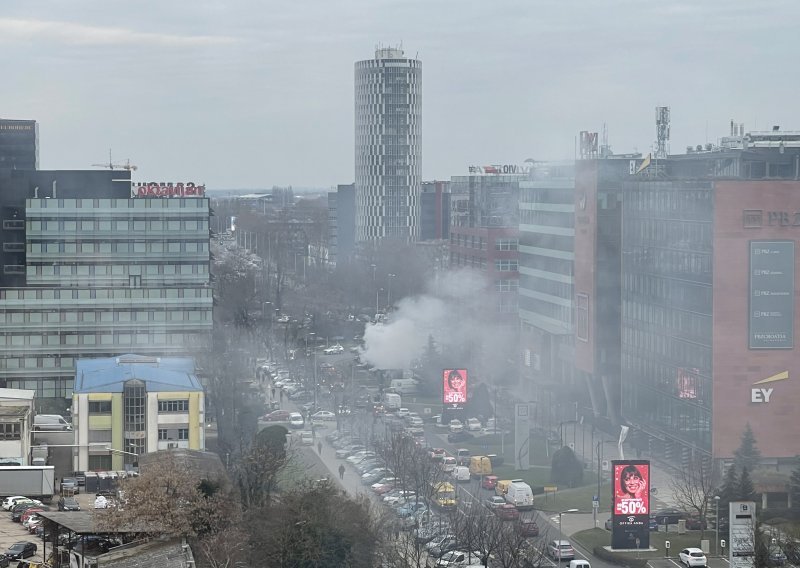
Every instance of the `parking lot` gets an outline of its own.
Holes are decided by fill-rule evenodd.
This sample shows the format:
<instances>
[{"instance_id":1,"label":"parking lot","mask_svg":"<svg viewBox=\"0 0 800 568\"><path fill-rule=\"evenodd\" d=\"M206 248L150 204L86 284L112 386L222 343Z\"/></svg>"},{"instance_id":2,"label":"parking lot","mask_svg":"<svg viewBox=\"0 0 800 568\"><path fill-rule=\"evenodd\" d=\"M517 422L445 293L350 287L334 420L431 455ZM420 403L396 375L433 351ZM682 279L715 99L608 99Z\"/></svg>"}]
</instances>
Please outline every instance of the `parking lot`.
<instances>
[{"instance_id":1,"label":"parking lot","mask_svg":"<svg viewBox=\"0 0 800 568\"><path fill-rule=\"evenodd\" d=\"M4 552L12 545L17 542L24 541L29 541L35 543L37 547L37 551L36 555L27 559L34 561L43 561L43 543L41 538L29 533L21 523L12 521L10 512L0 509L0 553ZM87 495L82 492L75 496L79 503L82 510L89 511L93 510L95 494ZM59 495L55 495L51 503L46 504L52 512L58 510L58 503ZM16 566L13 560L10 566ZM50 546L48 543L48 555L50 551Z\"/></svg>"}]
</instances>

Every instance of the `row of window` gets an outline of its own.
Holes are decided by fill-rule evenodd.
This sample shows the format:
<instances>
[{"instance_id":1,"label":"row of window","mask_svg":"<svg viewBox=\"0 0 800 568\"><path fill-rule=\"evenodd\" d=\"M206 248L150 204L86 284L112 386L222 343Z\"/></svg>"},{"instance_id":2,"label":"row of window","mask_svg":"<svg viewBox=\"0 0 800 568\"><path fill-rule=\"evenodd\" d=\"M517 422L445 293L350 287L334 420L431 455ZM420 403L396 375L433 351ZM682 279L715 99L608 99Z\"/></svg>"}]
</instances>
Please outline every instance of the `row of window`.
<instances>
[{"instance_id":1,"label":"row of window","mask_svg":"<svg viewBox=\"0 0 800 568\"><path fill-rule=\"evenodd\" d=\"M30 263L27 267L27 275L32 277L37 276L84 276L88 277L101 276L117 276L124 277L135 271L139 275L158 275L181 276L196 275L207 276L209 272L209 262L198 263L130 265L118 264L73 264L63 265L50 263L42 264L34 264ZM92 263L92 258L86 260Z\"/></svg>"},{"instance_id":2,"label":"row of window","mask_svg":"<svg viewBox=\"0 0 800 568\"><path fill-rule=\"evenodd\" d=\"M635 219L626 223L624 232L625 238L625 244L657 244L664 247L699 252L711 252L713 236L713 226L710 218L707 222L691 221L677 221L673 219L647 219Z\"/></svg>"},{"instance_id":3,"label":"row of window","mask_svg":"<svg viewBox=\"0 0 800 568\"><path fill-rule=\"evenodd\" d=\"M189 429L187 428L168 429L164 428L158 428L158 441L175 440L179 440L183 441L189 439Z\"/></svg>"},{"instance_id":4,"label":"row of window","mask_svg":"<svg viewBox=\"0 0 800 568\"><path fill-rule=\"evenodd\" d=\"M531 210L524 209L519 212L519 220L520 224L526 224L533 225L557 227L566 229L570 229L574 228L574 214L570 213L549 211Z\"/></svg>"},{"instance_id":5,"label":"row of window","mask_svg":"<svg viewBox=\"0 0 800 568\"><path fill-rule=\"evenodd\" d=\"M171 288L129 289L119 288L83 289L0 289L0 300L75 300L90 299L105 300L160 299L196 298L211 298L212 291L208 288ZM33 309L32 305L26 309Z\"/></svg>"},{"instance_id":6,"label":"row of window","mask_svg":"<svg viewBox=\"0 0 800 568\"><path fill-rule=\"evenodd\" d=\"M6 384L7 388L32 390L36 392L36 399L47 398L64 398L71 397L73 389L74 379L70 378L40 378L35 380L7 379ZM71 366L72 358L69 358Z\"/></svg>"},{"instance_id":7,"label":"row of window","mask_svg":"<svg viewBox=\"0 0 800 568\"><path fill-rule=\"evenodd\" d=\"M455 234L451 233L450 240L451 245L467 248L482 250L486 250L487 248L486 238L472 235Z\"/></svg>"},{"instance_id":8,"label":"row of window","mask_svg":"<svg viewBox=\"0 0 800 568\"><path fill-rule=\"evenodd\" d=\"M12 423L0 423L0 440L21 440L21 424L18 422L14 422Z\"/></svg>"},{"instance_id":9,"label":"row of window","mask_svg":"<svg viewBox=\"0 0 800 568\"><path fill-rule=\"evenodd\" d=\"M538 299L525 296L519 296L519 304L521 308L527 311L559 321L568 325L572 325L572 308Z\"/></svg>"},{"instance_id":10,"label":"row of window","mask_svg":"<svg viewBox=\"0 0 800 568\"><path fill-rule=\"evenodd\" d=\"M573 284L525 274L520 274L519 285L521 288L557 297L568 300L571 300L573 296Z\"/></svg>"},{"instance_id":11,"label":"row of window","mask_svg":"<svg viewBox=\"0 0 800 568\"><path fill-rule=\"evenodd\" d=\"M169 198L151 199L147 198L115 199L102 198L94 199L84 199L61 198L57 199L28 199L26 205L27 209L96 209L100 208L111 209L179 209L190 208L207 209L209 205L209 200L205 198Z\"/></svg>"},{"instance_id":12,"label":"row of window","mask_svg":"<svg viewBox=\"0 0 800 568\"><path fill-rule=\"evenodd\" d=\"M496 291L501 292L514 292L518 291L519 287L519 279L500 279L495 281L495 287Z\"/></svg>"},{"instance_id":13,"label":"row of window","mask_svg":"<svg viewBox=\"0 0 800 568\"><path fill-rule=\"evenodd\" d=\"M706 314L711 314L712 306L712 288L710 284L693 282L686 280L670 279L650 274L625 272L622 280L623 288L623 299L632 300L638 297L644 298L646 303L658 303L672 306L676 308Z\"/></svg>"},{"instance_id":14,"label":"row of window","mask_svg":"<svg viewBox=\"0 0 800 568\"><path fill-rule=\"evenodd\" d=\"M627 186L623 205L625 217L632 219L641 212L657 217L674 219L678 217L686 220L695 219L703 221L711 219L713 214L713 193L710 182L706 183L707 188L699 189L700 188L685 189L677 187L671 182L654 183L650 182L642 190L638 187L632 191L627 191Z\"/></svg>"},{"instance_id":15,"label":"row of window","mask_svg":"<svg viewBox=\"0 0 800 568\"><path fill-rule=\"evenodd\" d=\"M41 334L0 335L0 347L11 347L10 351L16 351L15 347L62 346L88 346L103 345L112 346L117 345L121 346L140 345L182 345L181 334L166 333L163 329L160 333L148 325L148 332L128 333L118 330L113 333L84 333L70 332L48 335L43 339ZM43 366L52 366L51 360L45 359ZM155 337L159 338L163 341L157 341ZM2 360L0 360L0 368L2 368Z\"/></svg>"},{"instance_id":16,"label":"row of window","mask_svg":"<svg viewBox=\"0 0 800 568\"><path fill-rule=\"evenodd\" d=\"M112 401L89 401L88 406L88 412L91 414L111 414L112 410Z\"/></svg>"},{"instance_id":17,"label":"row of window","mask_svg":"<svg viewBox=\"0 0 800 568\"><path fill-rule=\"evenodd\" d=\"M518 238L499 238L495 240L495 250L500 251L516 251L518 248Z\"/></svg>"},{"instance_id":18,"label":"row of window","mask_svg":"<svg viewBox=\"0 0 800 568\"><path fill-rule=\"evenodd\" d=\"M104 349L86 350L96 357L113 356L125 348L131 348L135 346L146 347L150 350L162 348L174 352L189 348L194 349L201 349L206 342L205 330L198 330L198 333L148 333L130 334L122 333L111 336L101 335L92 343L67 344L71 346L82 345L88 346L93 345L108 346ZM59 369L61 374L67 374L74 371L74 357L60 355L60 349L53 349L52 355L36 357L20 357L10 356L6 353L14 353L14 349L5 350L0 360L0 370L10 370L33 371L39 369ZM7 388L27 388L27 387L9 387ZM69 352L76 351L70 348Z\"/></svg>"},{"instance_id":19,"label":"row of window","mask_svg":"<svg viewBox=\"0 0 800 568\"><path fill-rule=\"evenodd\" d=\"M179 399L177 400L158 400L158 412L189 412L189 399Z\"/></svg>"},{"instance_id":20,"label":"row of window","mask_svg":"<svg viewBox=\"0 0 800 568\"><path fill-rule=\"evenodd\" d=\"M145 254L158 253L205 253L209 251L208 241L167 241L160 239L159 240L114 242L105 240L101 242L84 240L78 242L70 241L33 241L28 243L27 254L42 253L104 253L108 254L115 253L141 253Z\"/></svg>"},{"instance_id":21,"label":"row of window","mask_svg":"<svg viewBox=\"0 0 800 568\"><path fill-rule=\"evenodd\" d=\"M30 237L45 231L67 233L80 231L85 232L125 232L132 231L136 232L155 231L185 232L190 231L207 231L209 227L207 218L195 219L187 219L115 220L90 219L72 220L61 219L57 220L38 220L30 218L30 213L27 222L27 232Z\"/></svg>"},{"instance_id":22,"label":"row of window","mask_svg":"<svg viewBox=\"0 0 800 568\"><path fill-rule=\"evenodd\" d=\"M518 270L518 260L514 259L495 259L494 263L495 265L495 270L501 272L513 272Z\"/></svg>"},{"instance_id":23,"label":"row of window","mask_svg":"<svg viewBox=\"0 0 800 568\"><path fill-rule=\"evenodd\" d=\"M520 184L520 203L544 203L551 204L574 205L574 190L572 187L560 188L529 188L525 187L525 182Z\"/></svg>"},{"instance_id":24,"label":"row of window","mask_svg":"<svg viewBox=\"0 0 800 568\"><path fill-rule=\"evenodd\" d=\"M470 255L464 255L457 253L453 253L451 256L451 266L461 267L462 266L467 266L480 269L485 270L487 266L487 260L485 257L481 257Z\"/></svg>"},{"instance_id":25,"label":"row of window","mask_svg":"<svg viewBox=\"0 0 800 568\"><path fill-rule=\"evenodd\" d=\"M187 398L182 400L158 400L158 413L179 412L189 412L189 402ZM110 414L112 411L112 401L89 401L88 412L91 414Z\"/></svg>"},{"instance_id":26,"label":"row of window","mask_svg":"<svg viewBox=\"0 0 800 568\"><path fill-rule=\"evenodd\" d=\"M206 309L202 308L196 309L130 310L95 310L72 311L64 310L44 312L19 311L5 310L0 312L0 323L13 324L68 323L93 323L144 322L202 322L211 320L211 311L210 306Z\"/></svg>"},{"instance_id":27,"label":"row of window","mask_svg":"<svg viewBox=\"0 0 800 568\"><path fill-rule=\"evenodd\" d=\"M545 233L526 231L520 231L519 246L526 246L572 253L574 252L574 237L570 236L556 235ZM523 250L521 254L525 254Z\"/></svg>"},{"instance_id":28,"label":"row of window","mask_svg":"<svg viewBox=\"0 0 800 568\"><path fill-rule=\"evenodd\" d=\"M702 341L710 341L713 324L711 315L678 309L674 306L667 307L649 302L641 302L634 299L629 300L625 299L622 303L622 313L626 325L635 326L638 321L649 325L656 329L668 329L679 335L688 339L698 339Z\"/></svg>"},{"instance_id":29,"label":"row of window","mask_svg":"<svg viewBox=\"0 0 800 568\"><path fill-rule=\"evenodd\" d=\"M628 327L623 329L622 353L637 354L667 363L684 366L688 368L698 368L702 369L711 368L712 362L712 351L710 345L692 342L671 335L666 335L663 330L659 333ZM710 337L705 340L710 343Z\"/></svg>"},{"instance_id":30,"label":"row of window","mask_svg":"<svg viewBox=\"0 0 800 568\"><path fill-rule=\"evenodd\" d=\"M668 274L684 276L694 275L698 281L710 281L710 276L712 269L712 253L698 253L682 250L668 249L652 246L635 246L623 251L623 258L628 261L626 268L630 269L643 270L661 274Z\"/></svg>"}]
</instances>

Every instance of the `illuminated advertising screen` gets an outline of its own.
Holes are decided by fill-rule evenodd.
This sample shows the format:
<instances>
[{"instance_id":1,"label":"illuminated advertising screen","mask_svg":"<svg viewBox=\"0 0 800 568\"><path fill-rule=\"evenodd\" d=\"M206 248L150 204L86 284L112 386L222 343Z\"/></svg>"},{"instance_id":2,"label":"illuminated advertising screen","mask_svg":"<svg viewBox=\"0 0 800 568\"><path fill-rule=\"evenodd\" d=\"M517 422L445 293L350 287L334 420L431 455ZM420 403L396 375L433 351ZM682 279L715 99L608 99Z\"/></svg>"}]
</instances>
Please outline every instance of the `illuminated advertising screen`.
<instances>
[{"instance_id":1,"label":"illuminated advertising screen","mask_svg":"<svg viewBox=\"0 0 800 568\"><path fill-rule=\"evenodd\" d=\"M649 463L619 462L615 461L613 466L614 500L614 515L642 515L649 514Z\"/></svg>"},{"instance_id":2,"label":"illuminated advertising screen","mask_svg":"<svg viewBox=\"0 0 800 568\"><path fill-rule=\"evenodd\" d=\"M612 527L612 549L640 549L649 547L649 539L650 505L649 501L650 489L650 462L645 460L633 461L612 461L612 500L613 504Z\"/></svg>"},{"instance_id":3,"label":"illuminated advertising screen","mask_svg":"<svg viewBox=\"0 0 800 568\"><path fill-rule=\"evenodd\" d=\"M463 408L467 401L467 391L468 373L466 369L445 369L443 372L443 404L450 406L452 408Z\"/></svg>"}]
</instances>

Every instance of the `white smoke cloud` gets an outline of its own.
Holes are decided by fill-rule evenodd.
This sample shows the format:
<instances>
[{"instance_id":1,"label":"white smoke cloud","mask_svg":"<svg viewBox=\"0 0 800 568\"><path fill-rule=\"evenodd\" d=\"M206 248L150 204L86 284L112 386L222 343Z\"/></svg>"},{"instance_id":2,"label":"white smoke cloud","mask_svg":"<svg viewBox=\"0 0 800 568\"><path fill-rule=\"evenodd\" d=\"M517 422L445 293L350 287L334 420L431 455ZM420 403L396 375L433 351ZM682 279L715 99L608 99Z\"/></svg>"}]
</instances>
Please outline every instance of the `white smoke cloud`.
<instances>
[{"instance_id":1,"label":"white smoke cloud","mask_svg":"<svg viewBox=\"0 0 800 568\"><path fill-rule=\"evenodd\" d=\"M386 323L367 326L364 336L365 346L361 355L362 360L380 369L407 369L425 353L430 335L441 349L446 353L451 346L476 346L471 352L472 361L452 362L467 367L480 367L488 371L495 365L491 358L510 345L512 334L494 320L496 298L485 278L485 274L469 269L446 272L434 281L429 282L426 294L403 299L397 305L397 309L390 314Z\"/></svg>"}]
</instances>

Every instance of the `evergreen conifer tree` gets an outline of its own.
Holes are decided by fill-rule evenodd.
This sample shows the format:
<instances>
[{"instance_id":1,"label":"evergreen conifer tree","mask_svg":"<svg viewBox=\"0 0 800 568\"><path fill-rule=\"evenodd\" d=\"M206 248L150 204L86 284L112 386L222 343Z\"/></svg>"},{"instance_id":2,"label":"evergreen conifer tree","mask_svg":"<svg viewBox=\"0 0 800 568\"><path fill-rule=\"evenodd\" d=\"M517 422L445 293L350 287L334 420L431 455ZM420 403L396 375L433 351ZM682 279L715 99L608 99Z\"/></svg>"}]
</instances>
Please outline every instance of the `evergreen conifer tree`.
<instances>
[{"instance_id":1,"label":"evergreen conifer tree","mask_svg":"<svg viewBox=\"0 0 800 568\"><path fill-rule=\"evenodd\" d=\"M755 488L747 467L744 467L739 478L737 494L737 499L743 501L751 501L755 499Z\"/></svg>"},{"instance_id":2,"label":"evergreen conifer tree","mask_svg":"<svg viewBox=\"0 0 800 568\"><path fill-rule=\"evenodd\" d=\"M728 518L729 503L738 498L739 482L739 477L737 473L737 469L735 464L730 464L725 472L725 476L719 494L720 498L719 505L719 514L721 518Z\"/></svg>"},{"instance_id":3,"label":"evergreen conifer tree","mask_svg":"<svg viewBox=\"0 0 800 568\"><path fill-rule=\"evenodd\" d=\"M749 422L748 422L742 435L740 445L734 452L734 462L740 470L746 468L752 472L759 464L761 457L760 451L758 449L756 441Z\"/></svg>"}]
</instances>

